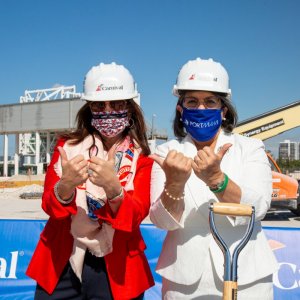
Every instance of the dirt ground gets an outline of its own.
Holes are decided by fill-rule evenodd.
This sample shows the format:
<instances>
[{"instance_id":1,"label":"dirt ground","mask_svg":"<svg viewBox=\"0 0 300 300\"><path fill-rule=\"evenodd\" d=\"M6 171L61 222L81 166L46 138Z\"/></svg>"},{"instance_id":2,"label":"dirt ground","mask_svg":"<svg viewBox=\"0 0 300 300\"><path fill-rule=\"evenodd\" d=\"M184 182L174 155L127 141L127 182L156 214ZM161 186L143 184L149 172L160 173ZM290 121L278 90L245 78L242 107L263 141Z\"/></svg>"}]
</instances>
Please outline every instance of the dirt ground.
<instances>
[{"instance_id":1,"label":"dirt ground","mask_svg":"<svg viewBox=\"0 0 300 300\"><path fill-rule=\"evenodd\" d=\"M37 184L33 184L17 188L0 188L0 219L48 219L48 217L41 208L41 198L35 199L21 199L20 196L23 193L42 193L43 187ZM262 223L263 226L280 227L300 227L300 218L287 210L272 210L267 213L265 218ZM10 180L28 180L28 176L22 175L18 177L8 179ZM34 175L31 179L31 181L44 179ZM150 219L147 217L143 223L151 223ZM9 180L6 178L0 177L0 181Z\"/></svg>"}]
</instances>

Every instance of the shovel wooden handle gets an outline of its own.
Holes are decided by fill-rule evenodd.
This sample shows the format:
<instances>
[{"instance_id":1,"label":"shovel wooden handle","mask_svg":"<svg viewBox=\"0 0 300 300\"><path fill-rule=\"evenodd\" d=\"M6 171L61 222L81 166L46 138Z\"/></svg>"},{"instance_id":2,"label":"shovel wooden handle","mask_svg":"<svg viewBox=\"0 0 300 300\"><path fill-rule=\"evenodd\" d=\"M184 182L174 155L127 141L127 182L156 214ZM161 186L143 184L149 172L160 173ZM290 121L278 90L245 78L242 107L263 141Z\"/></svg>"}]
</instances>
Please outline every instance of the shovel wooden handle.
<instances>
[{"instance_id":1,"label":"shovel wooden handle","mask_svg":"<svg viewBox=\"0 0 300 300\"><path fill-rule=\"evenodd\" d=\"M218 202L220 203L214 203L210 205L212 205L212 209L215 214L225 215L230 216L249 216L249 218L252 214L252 206L244 204L230 203L222 203Z\"/></svg>"},{"instance_id":2,"label":"shovel wooden handle","mask_svg":"<svg viewBox=\"0 0 300 300\"><path fill-rule=\"evenodd\" d=\"M237 282L231 281L224 281L223 292L223 300L237 300Z\"/></svg>"}]
</instances>

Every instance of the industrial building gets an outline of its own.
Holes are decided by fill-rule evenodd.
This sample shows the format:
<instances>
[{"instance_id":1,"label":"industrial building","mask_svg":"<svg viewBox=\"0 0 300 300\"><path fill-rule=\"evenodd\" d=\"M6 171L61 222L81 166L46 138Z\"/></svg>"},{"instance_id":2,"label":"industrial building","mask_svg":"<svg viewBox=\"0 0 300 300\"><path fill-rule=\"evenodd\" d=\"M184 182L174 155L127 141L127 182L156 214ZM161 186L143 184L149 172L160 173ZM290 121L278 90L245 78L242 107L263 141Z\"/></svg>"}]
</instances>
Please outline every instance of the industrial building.
<instances>
[{"instance_id":1,"label":"industrial building","mask_svg":"<svg viewBox=\"0 0 300 300\"><path fill-rule=\"evenodd\" d=\"M0 176L4 177L21 174L43 174L50 162L52 152L55 145L57 134L74 129L76 114L83 104L83 102L80 98L81 94L76 92L76 86L62 86L54 88L39 90L25 91L24 96L20 96L20 103L3 105L0 106L0 135L3 135L3 157L0 161ZM153 115L151 125L147 123L150 148L153 150L155 146L155 139L167 140L167 130L158 130L154 128L154 119L155 115ZM15 152L13 157L9 156L8 150L9 148L9 135L15 135Z\"/></svg>"}]
</instances>

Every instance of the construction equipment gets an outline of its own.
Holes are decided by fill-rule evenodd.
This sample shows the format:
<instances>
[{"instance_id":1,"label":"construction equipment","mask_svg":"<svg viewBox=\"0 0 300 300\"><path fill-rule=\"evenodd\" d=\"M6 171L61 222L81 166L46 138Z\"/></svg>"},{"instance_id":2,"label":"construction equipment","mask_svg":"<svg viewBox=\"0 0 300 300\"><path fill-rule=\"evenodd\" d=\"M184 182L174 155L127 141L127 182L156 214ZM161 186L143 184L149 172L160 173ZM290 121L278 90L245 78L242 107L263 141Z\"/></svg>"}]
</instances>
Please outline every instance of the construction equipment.
<instances>
[{"instance_id":1,"label":"construction equipment","mask_svg":"<svg viewBox=\"0 0 300 300\"><path fill-rule=\"evenodd\" d=\"M272 172L272 186L273 190L272 195L271 208L279 208L290 209L294 213L299 216L300 214L300 209L299 188L298 181L290 176L283 174L276 162L268 152L267 154Z\"/></svg>"},{"instance_id":2,"label":"construction equipment","mask_svg":"<svg viewBox=\"0 0 300 300\"><path fill-rule=\"evenodd\" d=\"M234 131L235 132L245 136L257 138L262 140L266 140L284 132L300 126L300 121L299 117L300 109L300 100L278 108L238 123ZM298 216L300 215L300 204L299 189L297 180L281 172L275 161L268 152L267 154L272 169L273 191L272 195L271 208L282 208L289 209Z\"/></svg>"}]
</instances>

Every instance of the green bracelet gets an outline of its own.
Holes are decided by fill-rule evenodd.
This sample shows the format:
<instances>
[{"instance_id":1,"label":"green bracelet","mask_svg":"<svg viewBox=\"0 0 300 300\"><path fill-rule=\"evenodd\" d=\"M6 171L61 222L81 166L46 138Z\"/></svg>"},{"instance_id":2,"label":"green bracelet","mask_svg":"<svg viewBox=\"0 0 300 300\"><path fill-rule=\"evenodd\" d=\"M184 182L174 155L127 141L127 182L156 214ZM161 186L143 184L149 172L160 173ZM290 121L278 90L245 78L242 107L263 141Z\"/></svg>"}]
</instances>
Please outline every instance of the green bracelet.
<instances>
[{"instance_id":1,"label":"green bracelet","mask_svg":"<svg viewBox=\"0 0 300 300\"><path fill-rule=\"evenodd\" d=\"M223 192L226 188L228 184L229 180L228 176L224 173L224 180L217 185L217 188L213 188L209 187L210 191L212 191L214 193L219 193Z\"/></svg>"}]
</instances>

